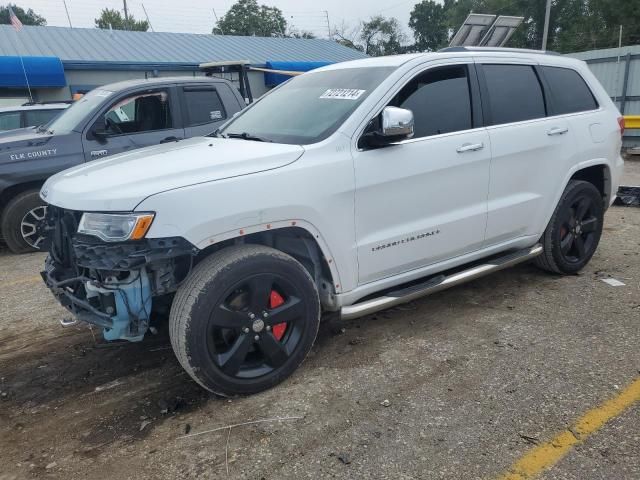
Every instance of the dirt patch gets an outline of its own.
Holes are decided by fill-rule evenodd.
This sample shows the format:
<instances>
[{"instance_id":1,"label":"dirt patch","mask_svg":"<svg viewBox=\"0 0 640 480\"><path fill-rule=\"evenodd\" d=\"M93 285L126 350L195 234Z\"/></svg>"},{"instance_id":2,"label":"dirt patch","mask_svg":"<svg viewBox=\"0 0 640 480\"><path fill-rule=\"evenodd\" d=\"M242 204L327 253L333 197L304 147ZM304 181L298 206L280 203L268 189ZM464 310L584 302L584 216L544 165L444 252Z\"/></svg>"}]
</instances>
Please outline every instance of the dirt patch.
<instances>
[{"instance_id":1,"label":"dirt patch","mask_svg":"<svg viewBox=\"0 0 640 480\"><path fill-rule=\"evenodd\" d=\"M229 478L271 479L290 478L486 478L500 473L531 444L526 439L545 439L637 377L640 361L640 208L613 207L608 213L602 245L586 270L577 276L557 277L524 265L377 315L350 322L324 324L310 357L292 377L277 388L246 398L222 399L205 393L184 373L176 361L164 330L143 343L106 346L85 327L60 328L58 321L65 313L36 279L43 255L14 256L0 251L0 458L4 459L0 479L45 478L131 478L135 479L214 478ZM564 461L547 478L640 478L640 455L634 454L640 417L628 414L584 445L577 454L581 461ZM278 417L303 417L295 420L263 422L188 438L182 436L228 425ZM600 280L611 276L627 284L613 288ZM606 444L606 461L598 450Z\"/></svg>"}]
</instances>

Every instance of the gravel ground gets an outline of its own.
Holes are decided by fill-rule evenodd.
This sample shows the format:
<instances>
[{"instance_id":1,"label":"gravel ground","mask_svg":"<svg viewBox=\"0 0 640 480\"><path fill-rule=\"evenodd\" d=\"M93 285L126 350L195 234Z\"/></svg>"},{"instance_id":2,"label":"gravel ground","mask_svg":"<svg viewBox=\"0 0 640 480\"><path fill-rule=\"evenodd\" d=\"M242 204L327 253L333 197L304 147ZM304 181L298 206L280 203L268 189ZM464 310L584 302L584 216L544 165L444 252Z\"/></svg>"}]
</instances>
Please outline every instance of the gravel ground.
<instances>
[{"instance_id":1,"label":"gravel ground","mask_svg":"<svg viewBox=\"0 0 640 480\"><path fill-rule=\"evenodd\" d=\"M496 477L538 441L548 440L588 410L614 396L640 374L640 208L614 207L607 214L604 236L597 254L581 275L557 278L526 264L395 309L355 321L324 324L310 357L287 382L263 394L229 400L207 395L184 374L173 356L165 330L141 344L104 345L99 333L80 326L61 328L57 321L67 315L36 277L44 259L42 254L16 256L0 250L0 436L1 480L29 478L122 478L145 479L204 478L323 478L464 479ZM589 438L543 475L544 479L640 479L640 410L637 404ZM303 417L241 426L187 438L180 437L229 425L277 417ZM640 184L640 162L628 162L625 184ZM625 287L611 287L600 280L611 276L624 282Z\"/></svg>"}]
</instances>

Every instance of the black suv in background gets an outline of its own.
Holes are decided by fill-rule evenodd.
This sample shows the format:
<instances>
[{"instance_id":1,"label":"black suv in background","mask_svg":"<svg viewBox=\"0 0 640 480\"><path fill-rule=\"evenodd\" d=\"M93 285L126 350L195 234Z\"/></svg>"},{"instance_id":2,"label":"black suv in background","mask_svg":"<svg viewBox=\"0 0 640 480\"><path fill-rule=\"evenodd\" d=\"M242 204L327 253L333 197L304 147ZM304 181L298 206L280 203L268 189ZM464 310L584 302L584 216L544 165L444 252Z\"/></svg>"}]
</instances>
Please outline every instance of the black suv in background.
<instances>
[{"instance_id":1,"label":"black suv in background","mask_svg":"<svg viewBox=\"0 0 640 480\"><path fill-rule=\"evenodd\" d=\"M88 93L50 123L39 127L0 133L0 224L2 237L12 252L19 253L38 250L43 237L38 226L40 219L44 218L46 208L38 195L41 186L49 176L81 163L144 147L211 133L221 124L245 106L243 98L231 83L223 79L206 77L180 77L125 81L102 86Z\"/></svg>"}]
</instances>

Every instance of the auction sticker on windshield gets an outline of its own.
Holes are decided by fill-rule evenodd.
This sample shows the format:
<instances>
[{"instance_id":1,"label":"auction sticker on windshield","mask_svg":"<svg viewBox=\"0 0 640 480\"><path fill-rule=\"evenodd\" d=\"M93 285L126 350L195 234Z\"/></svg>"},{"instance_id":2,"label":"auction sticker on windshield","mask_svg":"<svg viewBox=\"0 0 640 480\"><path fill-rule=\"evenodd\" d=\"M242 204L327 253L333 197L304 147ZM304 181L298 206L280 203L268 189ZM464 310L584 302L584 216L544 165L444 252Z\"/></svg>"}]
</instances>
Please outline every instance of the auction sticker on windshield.
<instances>
[{"instance_id":1,"label":"auction sticker on windshield","mask_svg":"<svg viewBox=\"0 0 640 480\"><path fill-rule=\"evenodd\" d=\"M334 88L326 90L319 98L322 99L337 99L352 100L356 100L366 91L359 89Z\"/></svg>"}]
</instances>

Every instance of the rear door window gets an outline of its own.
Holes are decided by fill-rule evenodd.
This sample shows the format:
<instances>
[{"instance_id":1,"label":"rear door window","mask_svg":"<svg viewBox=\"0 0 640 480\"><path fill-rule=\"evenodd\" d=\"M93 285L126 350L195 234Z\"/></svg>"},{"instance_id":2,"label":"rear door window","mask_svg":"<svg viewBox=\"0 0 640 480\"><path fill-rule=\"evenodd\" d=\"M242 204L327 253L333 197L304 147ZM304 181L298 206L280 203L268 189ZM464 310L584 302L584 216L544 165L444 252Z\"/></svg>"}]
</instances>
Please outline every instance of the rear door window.
<instances>
[{"instance_id":1,"label":"rear door window","mask_svg":"<svg viewBox=\"0 0 640 480\"><path fill-rule=\"evenodd\" d=\"M204 86L194 86L192 87L184 87L183 89L186 108L186 122L185 126L188 127L217 122L226 118L226 113L221 99L215 88Z\"/></svg>"},{"instance_id":2,"label":"rear door window","mask_svg":"<svg viewBox=\"0 0 640 480\"><path fill-rule=\"evenodd\" d=\"M21 128L21 114L18 110L18 112L14 112L0 113L0 131L15 129Z\"/></svg>"},{"instance_id":3,"label":"rear door window","mask_svg":"<svg viewBox=\"0 0 640 480\"><path fill-rule=\"evenodd\" d=\"M581 76L576 71L566 68L542 66L544 76L549 86L553 100L553 114L559 115L594 110L598 108L598 105L593 94Z\"/></svg>"},{"instance_id":4,"label":"rear door window","mask_svg":"<svg viewBox=\"0 0 640 480\"><path fill-rule=\"evenodd\" d=\"M542 87L533 66L525 65L485 64L483 68L489 97L488 101L491 113L491 124L495 125L523 121L546 117L545 102Z\"/></svg>"},{"instance_id":5,"label":"rear door window","mask_svg":"<svg viewBox=\"0 0 640 480\"><path fill-rule=\"evenodd\" d=\"M472 109L467 67L463 65L453 66L433 69L419 75L410 81L398 94L390 104L404 109L412 110L414 117L414 138L425 137L440 134L465 130L472 128Z\"/></svg>"}]
</instances>

